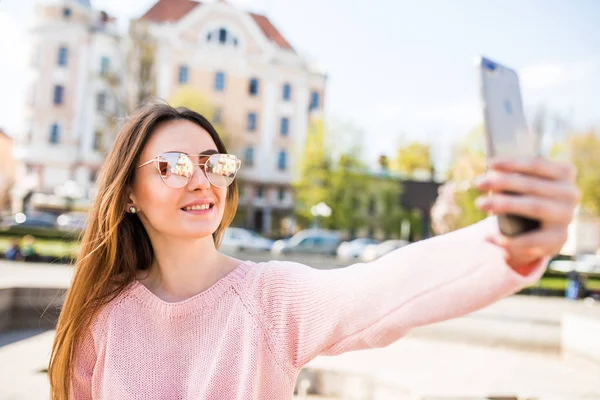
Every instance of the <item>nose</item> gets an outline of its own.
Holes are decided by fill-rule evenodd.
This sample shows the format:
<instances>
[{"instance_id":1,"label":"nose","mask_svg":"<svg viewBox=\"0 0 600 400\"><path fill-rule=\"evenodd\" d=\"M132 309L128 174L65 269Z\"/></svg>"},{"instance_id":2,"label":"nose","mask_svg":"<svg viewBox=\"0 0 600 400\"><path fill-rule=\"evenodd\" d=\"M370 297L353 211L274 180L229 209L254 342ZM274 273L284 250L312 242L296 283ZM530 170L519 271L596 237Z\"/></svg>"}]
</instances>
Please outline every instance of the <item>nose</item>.
<instances>
[{"instance_id":1,"label":"nose","mask_svg":"<svg viewBox=\"0 0 600 400\"><path fill-rule=\"evenodd\" d=\"M211 188L211 184L201 166L197 165L194 173L187 185L190 191L199 190L207 190Z\"/></svg>"}]
</instances>

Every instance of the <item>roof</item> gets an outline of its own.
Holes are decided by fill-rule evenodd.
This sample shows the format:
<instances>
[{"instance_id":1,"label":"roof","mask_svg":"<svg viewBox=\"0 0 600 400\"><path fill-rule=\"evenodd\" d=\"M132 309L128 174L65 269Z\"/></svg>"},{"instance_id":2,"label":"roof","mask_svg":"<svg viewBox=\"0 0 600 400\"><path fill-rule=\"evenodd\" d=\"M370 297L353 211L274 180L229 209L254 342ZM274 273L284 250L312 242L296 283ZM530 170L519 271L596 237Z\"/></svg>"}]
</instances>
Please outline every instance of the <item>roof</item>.
<instances>
[{"instance_id":1,"label":"roof","mask_svg":"<svg viewBox=\"0 0 600 400\"><path fill-rule=\"evenodd\" d=\"M202 3L192 0L159 0L140 18L157 23L172 22L177 22ZM289 43L283 36L274 26L266 16L253 13L248 13L256 23L267 38L283 49L294 51L292 47Z\"/></svg>"},{"instance_id":2,"label":"roof","mask_svg":"<svg viewBox=\"0 0 600 400\"><path fill-rule=\"evenodd\" d=\"M258 25L268 39L274 42L281 47L293 51L292 47L281 34L274 26L267 17L258 14L250 13L250 15Z\"/></svg>"},{"instance_id":3,"label":"roof","mask_svg":"<svg viewBox=\"0 0 600 400\"><path fill-rule=\"evenodd\" d=\"M153 5L142 17L142 19L150 20L150 21L158 23L169 22L177 22L195 8L201 5L201 3L191 0L160 0Z\"/></svg>"}]
</instances>

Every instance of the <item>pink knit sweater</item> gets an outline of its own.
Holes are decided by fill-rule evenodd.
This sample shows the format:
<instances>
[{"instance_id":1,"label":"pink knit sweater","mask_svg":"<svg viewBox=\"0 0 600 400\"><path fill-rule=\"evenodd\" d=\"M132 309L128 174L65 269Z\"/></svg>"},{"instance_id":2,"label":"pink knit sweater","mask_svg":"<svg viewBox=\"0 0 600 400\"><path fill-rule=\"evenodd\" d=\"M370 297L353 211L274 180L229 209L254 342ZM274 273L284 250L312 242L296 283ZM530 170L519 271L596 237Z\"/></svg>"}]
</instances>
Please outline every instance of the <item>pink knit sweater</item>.
<instances>
[{"instance_id":1,"label":"pink knit sweater","mask_svg":"<svg viewBox=\"0 0 600 400\"><path fill-rule=\"evenodd\" d=\"M71 390L73 399L187 399L291 399L298 371L317 355L335 355L354 350L388 346L413 328L470 313L535 282L544 273L546 260L542 260L527 276L521 276L504 263L502 250L484 241L485 234L498 230L495 218L488 219L465 229L406 246L368 264L356 264L342 269L318 270L294 262L274 261L263 263L245 262L209 289L184 301L173 303L164 302L135 280L97 316L76 355Z\"/></svg>"}]
</instances>

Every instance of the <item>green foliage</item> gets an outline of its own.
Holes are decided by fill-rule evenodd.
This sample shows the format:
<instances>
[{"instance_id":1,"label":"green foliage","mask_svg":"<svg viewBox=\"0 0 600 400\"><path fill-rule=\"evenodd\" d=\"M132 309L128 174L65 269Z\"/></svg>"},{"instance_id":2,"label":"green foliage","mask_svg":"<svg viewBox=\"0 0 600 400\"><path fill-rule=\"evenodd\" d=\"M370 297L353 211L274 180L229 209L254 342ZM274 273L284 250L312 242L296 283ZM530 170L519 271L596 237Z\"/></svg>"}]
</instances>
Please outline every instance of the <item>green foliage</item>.
<instances>
[{"instance_id":1,"label":"green foliage","mask_svg":"<svg viewBox=\"0 0 600 400\"><path fill-rule=\"evenodd\" d=\"M365 189L368 177L366 176L365 169L360 160L355 156L348 154L342 154L336 165L331 172L329 199L329 204L332 209L332 215L329 219L329 227L354 232L365 225L366 221L365 217L361 212L365 206L365 202L362 195Z\"/></svg>"},{"instance_id":2,"label":"green foliage","mask_svg":"<svg viewBox=\"0 0 600 400\"><path fill-rule=\"evenodd\" d=\"M297 177L293 184L296 198L296 207L295 212L297 221L299 225L305 227L309 226L313 219L311 212L311 207L321 202L328 203L331 178L331 163L325 145L325 133L324 124L322 119L310 121L303 151L298 168Z\"/></svg>"},{"instance_id":3,"label":"green foliage","mask_svg":"<svg viewBox=\"0 0 600 400\"><path fill-rule=\"evenodd\" d=\"M587 211L596 216L600 216L600 139L594 130L583 133L574 133L570 135L563 141L555 145L550 154L555 158L561 158L571 161L578 170L577 183L582 193L581 205Z\"/></svg>"},{"instance_id":4,"label":"green foliage","mask_svg":"<svg viewBox=\"0 0 600 400\"><path fill-rule=\"evenodd\" d=\"M431 149L429 145L417 142L413 142L398 149L396 157L392 164L392 169L408 177L413 177L417 172L426 171L433 176L434 172L434 167L431 158Z\"/></svg>"},{"instance_id":5,"label":"green foliage","mask_svg":"<svg viewBox=\"0 0 600 400\"><path fill-rule=\"evenodd\" d=\"M451 167L448 174L448 180L441 189L438 197L432 209L432 219L434 230L439 234L449 232L467 226L484 219L487 215L475 206L475 199L482 194L472 184L474 179L486 171L486 159L484 148L483 127L478 127L466 135L465 139L461 141L455 150Z\"/></svg>"},{"instance_id":6,"label":"green foliage","mask_svg":"<svg viewBox=\"0 0 600 400\"><path fill-rule=\"evenodd\" d=\"M376 219L379 225L383 231L386 238L394 236L399 236L401 232L402 222L408 218L412 231L414 224L411 218L411 213L404 211L400 206L401 184L395 179L388 178L384 181L380 181L379 184L382 188L376 193L381 206Z\"/></svg>"},{"instance_id":7,"label":"green foliage","mask_svg":"<svg viewBox=\"0 0 600 400\"><path fill-rule=\"evenodd\" d=\"M296 218L301 227L311 226L314 218L311 213L311 207L321 202L326 203L332 210L331 216L319 222L322 227L348 232L350 236L356 235L359 230L370 228L372 231L383 230L386 236L399 235L402 219L404 215L400 206L400 184L398 180L387 175L374 175L361 160L358 152L352 149L341 154L337 160L331 160L326 143L326 134L322 121L316 120L310 124L303 155L300 164L298 178L294 184L296 196Z\"/></svg>"}]
</instances>

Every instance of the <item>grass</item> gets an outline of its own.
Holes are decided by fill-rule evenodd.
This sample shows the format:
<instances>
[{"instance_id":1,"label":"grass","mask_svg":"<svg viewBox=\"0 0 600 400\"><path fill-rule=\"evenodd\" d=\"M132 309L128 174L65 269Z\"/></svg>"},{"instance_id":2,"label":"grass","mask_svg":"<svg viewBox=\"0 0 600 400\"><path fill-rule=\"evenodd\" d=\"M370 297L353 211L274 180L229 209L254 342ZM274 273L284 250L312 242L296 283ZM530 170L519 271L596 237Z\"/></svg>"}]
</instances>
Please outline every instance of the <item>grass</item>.
<instances>
[{"instance_id":1,"label":"grass","mask_svg":"<svg viewBox=\"0 0 600 400\"><path fill-rule=\"evenodd\" d=\"M545 277L537 284L533 287L540 287L545 289L562 290L566 290L567 284L567 279L560 277ZM595 291L600 291L600 280L596 279L589 279L586 283L586 287L590 290Z\"/></svg>"},{"instance_id":2,"label":"grass","mask_svg":"<svg viewBox=\"0 0 600 400\"><path fill-rule=\"evenodd\" d=\"M43 239L35 239L34 246L36 252L41 255L58 257L58 258L68 256L74 257L79 249L79 243L72 241L66 241ZM4 253L7 248L12 244L12 240L17 239L23 248L23 242L21 238L0 237L0 252Z\"/></svg>"}]
</instances>

